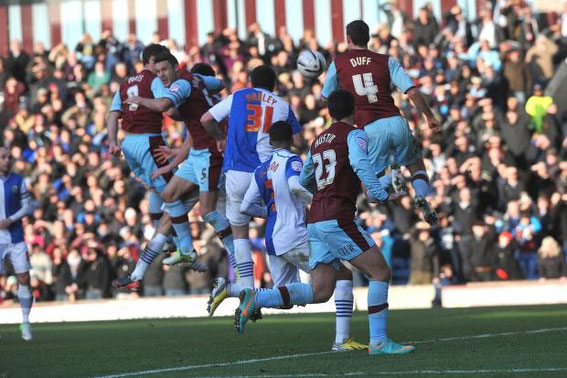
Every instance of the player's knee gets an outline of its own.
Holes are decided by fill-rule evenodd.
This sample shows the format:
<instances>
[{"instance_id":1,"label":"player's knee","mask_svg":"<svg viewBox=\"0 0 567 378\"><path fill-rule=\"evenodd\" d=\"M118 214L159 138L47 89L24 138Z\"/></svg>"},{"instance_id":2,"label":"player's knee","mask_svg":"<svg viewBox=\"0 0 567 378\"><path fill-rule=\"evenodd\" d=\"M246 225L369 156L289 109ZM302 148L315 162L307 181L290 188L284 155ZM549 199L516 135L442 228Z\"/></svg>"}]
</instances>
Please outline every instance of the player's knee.
<instances>
[{"instance_id":1,"label":"player's knee","mask_svg":"<svg viewBox=\"0 0 567 378\"><path fill-rule=\"evenodd\" d=\"M326 284L320 283L322 284L313 284L313 298L315 303L322 303L326 302L330 299L333 294L334 290L334 285Z\"/></svg>"},{"instance_id":2,"label":"player's knee","mask_svg":"<svg viewBox=\"0 0 567 378\"><path fill-rule=\"evenodd\" d=\"M29 272L25 272L25 273L16 274L16 278L17 278L19 284L22 285L29 286L30 284L30 277Z\"/></svg>"},{"instance_id":3,"label":"player's knee","mask_svg":"<svg viewBox=\"0 0 567 378\"><path fill-rule=\"evenodd\" d=\"M391 279L391 269L386 265L379 265L372 269L367 273L371 280L373 280L385 282L389 282Z\"/></svg>"},{"instance_id":4,"label":"player's knee","mask_svg":"<svg viewBox=\"0 0 567 378\"><path fill-rule=\"evenodd\" d=\"M341 264L341 269L337 272L336 277L337 280L353 280L353 276L351 271L348 268Z\"/></svg>"},{"instance_id":5,"label":"player's knee","mask_svg":"<svg viewBox=\"0 0 567 378\"><path fill-rule=\"evenodd\" d=\"M169 190L165 189L161 194L161 197L164 202L169 203L176 201L173 190Z\"/></svg>"}]
</instances>

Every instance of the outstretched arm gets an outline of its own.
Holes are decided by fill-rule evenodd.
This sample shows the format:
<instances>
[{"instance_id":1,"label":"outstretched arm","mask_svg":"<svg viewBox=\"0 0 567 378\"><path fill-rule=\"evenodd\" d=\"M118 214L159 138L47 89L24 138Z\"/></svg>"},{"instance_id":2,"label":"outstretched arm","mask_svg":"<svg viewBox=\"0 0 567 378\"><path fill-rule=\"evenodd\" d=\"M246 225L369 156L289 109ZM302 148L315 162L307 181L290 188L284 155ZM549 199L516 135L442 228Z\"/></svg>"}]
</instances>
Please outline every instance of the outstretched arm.
<instances>
[{"instance_id":1,"label":"outstretched arm","mask_svg":"<svg viewBox=\"0 0 567 378\"><path fill-rule=\"evenodd\" d=\"M413 87L406 93L412 102L416 107L420 113L425 115L430 129L434 132L439 132L441 129L441 124L436 118L419 89L417 87Z\"/></svg>"},{"instance_id":2,"label":"outstretched arm","mask_svg":"<svg viewBox=\"0 0 567 378\"><path fill-rule=\"evenodd\" d=\"M155 78L152 84L152 92L156 98L152 99L135 96L136 97L130 97L125 101L128 103L137 104L145 107L155 112L162 113L167 112L170 108L179 106L191 95L191 85L185 80L177 80L168 88L159 88Z\"/></svg>"},{"instance_id":3,"label":"outstretched arm","mask_svg":"<svg viewBox=\"0 0 567 378\"><path fill-rule=\"evenodd\" d=\"M435 132L440 131L440 122L435 117L431 109L418 88L416 87L411 79L398 61L390 57L388 61L389 71L391 79L395 86L400 89L404 94L405 92L416 107L420 113L426 116L430 129Z\"/></svg>"}]
</instances>

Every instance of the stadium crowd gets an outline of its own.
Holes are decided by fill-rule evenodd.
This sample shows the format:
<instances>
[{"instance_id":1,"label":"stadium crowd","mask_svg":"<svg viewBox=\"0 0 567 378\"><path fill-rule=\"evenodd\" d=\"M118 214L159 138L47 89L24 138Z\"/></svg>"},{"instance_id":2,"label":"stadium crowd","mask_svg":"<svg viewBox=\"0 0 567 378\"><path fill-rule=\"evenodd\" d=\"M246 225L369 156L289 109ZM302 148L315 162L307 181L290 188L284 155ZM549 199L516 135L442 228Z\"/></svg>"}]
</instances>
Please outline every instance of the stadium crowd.
<instances>
[{"instance_id":1,"label":"stadium crowd","mask_svg":"<svg viewBox=\"0 0 567 378\"><path fill-rule=\"evenodd\" d=\"M399 59L443 121L442 135L432 135L426 124L401 92L395 94L396 103L407 118L423 151L432 185L431 200L439 213L440 225L432 228L420 221L409 197L388 206L369 205L361 198L360 220L376 239L393 268L393 283L438 284L493 280L567 278L565 255L567 244L567 117L544 91L567 54L567 15L534 15L522 1L503 1L494 9L481 9L475 22L469 22L457 6L438 21L429 7L423 7L413 21L393 3L384 8L388 22L374 27L369 48ZM143 45L134 35L120 42L107 30L97 42L86 33L77 46L56 45L49 51L37 42L32 51L23 51L20 41L11 41L9 55L0 59L0 136L14 156L14 170L26 176L37 205L32 215L25 219L25 238L30 250L32 285L37 301L111 297L110 282L131 270L143 245L153 233L144 186L133 179L124 160L108 156L105 120L111 100L122 79L142 68L139 58ZM261 64L272 64L278 75L277 93L288 98L304 128L302 152L330 122L321 94L324 77L309 82L293 69L299 52L306 48L321 51L329 61L347 45L320 46L309 29L296 44L283 27L275 37L266 33L255 23L244 41L230 28L217 35L210 33L204 46L183 49L171 40L162 41L156 32L154 42L166 43L185 69L198 62L210 63L232 91L246 86L248 71ZM215 274L224 274L229 266L214 231L200 222L198 207L191 213L192 231L198 253L210 269L206 275L168 267L156 260L144 280L144 295L174 295L209 292ZM251 228L256 284L268 287L271 283L263 255L263 220L256 220ZM0 277L0 302L9 303L17 298L15 277ZM166 118L163 129L171 145L181 144L182 126ZM364 278L357 274L355 284L364 285Z\"/></svg>"}]
</instances>

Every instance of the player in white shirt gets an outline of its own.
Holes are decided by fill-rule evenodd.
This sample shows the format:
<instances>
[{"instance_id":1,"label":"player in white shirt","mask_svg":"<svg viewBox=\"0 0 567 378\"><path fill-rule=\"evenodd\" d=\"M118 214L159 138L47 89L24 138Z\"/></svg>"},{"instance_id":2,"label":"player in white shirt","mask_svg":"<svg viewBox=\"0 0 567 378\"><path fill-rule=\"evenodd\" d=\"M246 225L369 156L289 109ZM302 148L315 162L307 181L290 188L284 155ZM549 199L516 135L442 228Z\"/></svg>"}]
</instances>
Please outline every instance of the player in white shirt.
<instances>
[{"instance_id":1,"label":"player in white shirt","mask_svg":"<svg viewBox=\"0 0 567 378\"><path fill-rule=\"evenodd\" d=\"M24 239L23 228L21 219L33 210L32 197L26 186L24 178L17 174L11 172L12 162L10 151L4 147L0 147L0 266L0 274L4 274L4 260L9 258L18 282L18 299L22 309L23 321L20 327L23 339L27 341L32 340L33 337L29 320L29 316L34 298L30 289L30 278L29 271L31 267L29 261L28 251Z\"/></svg>"},{"instance_id":2,"label":"player in white shirt","mask_svg":"<svg viewBox=\"0 0 567 378\"><path fill-rule=\"evenodd\" d=\"M254 287L253 266L249 236L250 216L240 211L240 206L252 179L254 170L271 156L273 149L270 145L268 135L272 123L279 121L286 121L291 124L294 134L300 134L301 126L297 120L289 104L273 93L276 83L276 74L270 66L258 66L251 74L251 81L253 88L246 88L237 91L207 111L201 119L201 124L217 142L219 150L223 150L226 143L223 165L223 169L226 173L226 191L227 197L226 214L232 229L234 237L235 258L238 272L237 282L247 287ZM218 124L227 117L229 121L227 135L222 131Z\"/></svg>"},{"instance_id":3,"label":"player in white shirt","mask_svg":"<svg viewBox=\"0 0 567 378\"><path fill-rule=\"evenodd\" d=\"M299 183L299 176L303 166L301 158L290 151L293 140L293 133L291 125L283 120L273 124L269 131L270 143L274 150L270 158L256 168L253 178L241 204L240 212L255 217L267 218L265 241L268 257L268 262L274 284L277 287L300 282L299 270L309 273L309 248L306 224L306 203L311 203L312 194ZM366 349L366 345L358 343L349 337L350 322L352 315L353 302L352 285L352 273L343 265L337 275L338 279L335 293L336 313L336 337L332 349L336 351L355 349ZM209 303L209 314L212 315L220 303L227 297L237 297L246 286L228 283L221 277L215 282Z\"/></svg>"}]
</instances>

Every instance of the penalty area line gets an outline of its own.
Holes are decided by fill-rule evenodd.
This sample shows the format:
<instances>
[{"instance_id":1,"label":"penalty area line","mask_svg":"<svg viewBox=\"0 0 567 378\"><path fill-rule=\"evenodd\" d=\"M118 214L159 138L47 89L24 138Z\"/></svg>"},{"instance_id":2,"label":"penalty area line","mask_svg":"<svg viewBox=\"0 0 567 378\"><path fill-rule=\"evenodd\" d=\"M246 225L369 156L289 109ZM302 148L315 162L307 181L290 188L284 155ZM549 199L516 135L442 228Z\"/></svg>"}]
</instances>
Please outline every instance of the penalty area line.
<instances>
[{"instance_id":1,"label":"penalty area line","mask_svg":"<svg viewBox=\"0 0 567 378\"><path fill-rule=\"evenodd\" d=\"M289 359L326 355L341 352L327 351L322 352L303 353L252 359L196 365L192 365L176 367L156 369L99 376L94 378L116 378L145 375L159 374L171 372L176 372L200 369L240 365ZM553 332L567 331L567 327L561 327L559 328L547 328L532 330L498 333L485 334L457 337L443 338L410 342L412 344L418 344L440 342L446 342L475 339L481 339L494 337L513 336L529 334L537 334ZM473 374L506 372L513 373L520 373L556 371L567 371L567 368L559 367L558 368L540 369L524 369L494 370L487 371L483 370L464 370L444 371L430 370L416 371L394 372L373 372L373 374L386 375L390 374L394 375L401 374Z\"/></svg>"}]
</instances>

